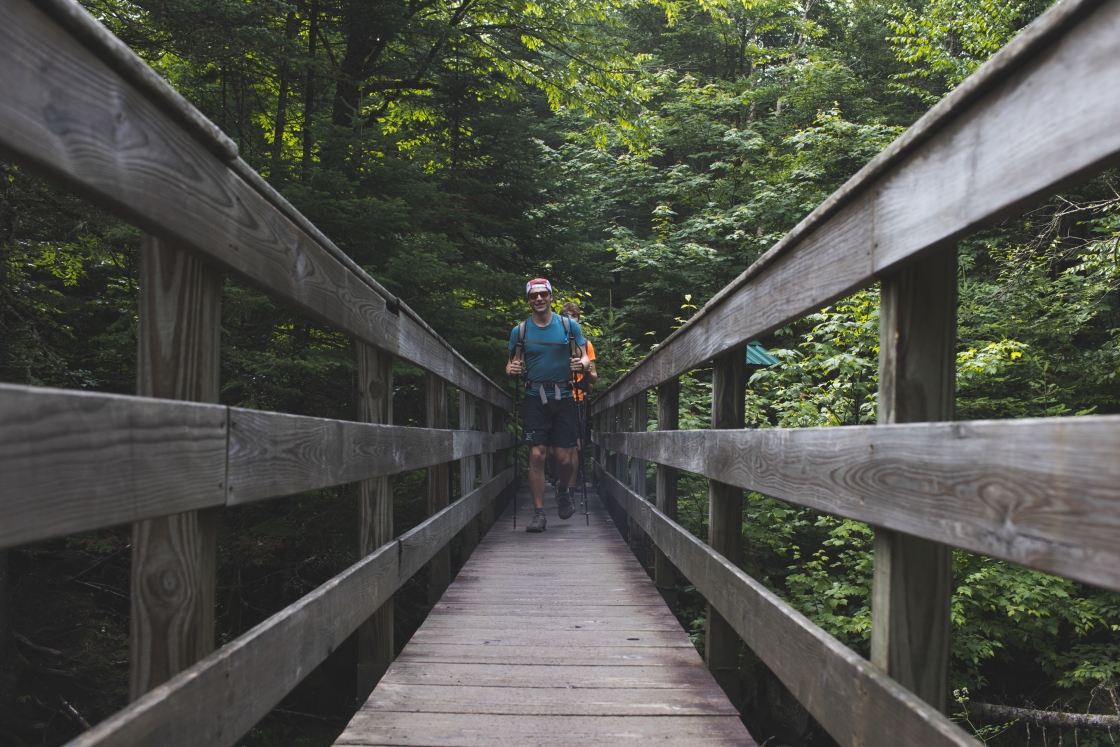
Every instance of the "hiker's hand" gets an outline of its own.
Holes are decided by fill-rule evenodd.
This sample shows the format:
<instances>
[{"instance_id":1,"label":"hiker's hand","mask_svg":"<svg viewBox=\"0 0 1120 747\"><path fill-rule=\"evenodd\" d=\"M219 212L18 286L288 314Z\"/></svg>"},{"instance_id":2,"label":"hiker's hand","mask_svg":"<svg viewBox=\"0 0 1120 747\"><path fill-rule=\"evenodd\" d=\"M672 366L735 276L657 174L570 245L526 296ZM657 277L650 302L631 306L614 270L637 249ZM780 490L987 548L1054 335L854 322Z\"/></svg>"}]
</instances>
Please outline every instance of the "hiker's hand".
<instances>
[{"instance_id":1,"label":"hiker's hand","mask_svg":"<svg viewBox=\"0 0 1120 747\"><path fill-rule=\"evenodd\" d=\"M582 357L571 357L570 360L570 367L573 372L580 373L584 373L585 371Z\"/></svg>"},{"instance_id":2,"label":"hiker's hand","mask_svg":"<svg viewBox=\"0 0 1120 747\"><path fill-rule=\"evenodd\" d=\"M515 358L510 361L507 366L507 374L511 376L517 376L523 373L524 366L523 361Z\"/></svg>"}]
</instances>

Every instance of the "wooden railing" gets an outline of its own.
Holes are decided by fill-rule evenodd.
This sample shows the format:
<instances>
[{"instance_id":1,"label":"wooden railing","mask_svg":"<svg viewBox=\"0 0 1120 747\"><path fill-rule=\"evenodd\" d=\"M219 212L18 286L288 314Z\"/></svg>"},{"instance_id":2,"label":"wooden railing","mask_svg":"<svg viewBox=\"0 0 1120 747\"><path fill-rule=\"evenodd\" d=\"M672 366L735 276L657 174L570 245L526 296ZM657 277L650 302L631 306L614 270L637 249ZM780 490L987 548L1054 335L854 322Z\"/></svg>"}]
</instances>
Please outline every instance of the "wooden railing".
<instances>
[{"instance_id":1,"label":"wooden railing","mask_svg":"<svg viewBox=\"0 0 1120 747\"><path fill-rule=\"evenodd\" d=\"M244 163L230 140L72 0L0 0L0 155L73 191L142 228L136 398L0 384L0 550L55 537L132 522L131 705L76 739L75 744L232 745L353 632L359 630L358 695L366 694L393 658L392 593L427 563L431 596L437 598L450 582L450 539L461 533L465 556L477 545L479 525L493 524L495 498L509 495L514 476L505 461L514 439L504 426L513 400L444 341L408 307L372 279ZM354 482L360 483L360 562L214 653L215 509ZM240 279L356 341L361 423L288 415L217 405L222 272ZM395 356L427 371L427 428L392 426L392 365ZM428 468L428 520L394 539L390 474ZM447 385L459 388L459 430L447 430ZM450 505L449 462L459 461L463 497Z\"/></svg>"},{"instance_id":2,"label":"wooden railing","mask_svg":"<svg viewBox=\"0 0 1120 747\"><path fill-rule=\"evenodd\" d=\"M656 544L655 573L658 585L670 589L678 569L709 602L705 656L716 678L734 695L741 638L841 745L979 745L947 718L952 546L1120 591L1120 415L955 423L956 240L1117 162L1120 150L1120 0L1061 0L920 120L593 403L597 469L613 511ZM744 430L745 344L874 282L882 282L878 426ZM875 526L871 661L863 660L741 570L744 488ZM711 479L708 547L675 523L677 469ZM678 431L679 375L710 363L712 367L712 431ZM647 392L657 387L658 431L645 433ZM656 501L646 502L645 461L657 462Z\"/></svg>"}]
</instances>

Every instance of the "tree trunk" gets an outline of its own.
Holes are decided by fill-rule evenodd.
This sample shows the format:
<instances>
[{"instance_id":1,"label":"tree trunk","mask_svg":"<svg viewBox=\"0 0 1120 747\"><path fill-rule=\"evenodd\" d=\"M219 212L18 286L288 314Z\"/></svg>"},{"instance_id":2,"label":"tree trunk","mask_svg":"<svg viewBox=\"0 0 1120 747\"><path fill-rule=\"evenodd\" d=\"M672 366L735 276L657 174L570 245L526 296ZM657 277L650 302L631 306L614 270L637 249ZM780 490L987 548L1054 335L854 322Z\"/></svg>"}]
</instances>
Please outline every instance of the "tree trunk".
<instances>
[{"instance_id":1,"label":"tree trunk","mask_svg":"<svg viewBox=\"0 0 1120 747\"><path fill-rule=\"evenodd\" d=\"M290 42L294 37L298 28L298 23L294 12L289 12L286 19L286 38L289 43L282 52L282 58L279 70L278 93L277 106L271 155L272 161L271 177L275 178L281 153L287 115L287 104L290 70Z\"/></svg>"},{"instance_id":2,"label":"tree trunk","mask_svg":"<svg viewBox=\"0 0 1120 747\"><path fill-rule=\"evenodd\" d=\"M311 128L314 109L315 87L314 67L317 48L318 18L318 0L311 0L309 23L308 56L308 63L305 86L304 107L304 116L302 136L303 143L301 179L306 180L309 176L311 161L312 137Z\"/></svg>"}]
</instances>

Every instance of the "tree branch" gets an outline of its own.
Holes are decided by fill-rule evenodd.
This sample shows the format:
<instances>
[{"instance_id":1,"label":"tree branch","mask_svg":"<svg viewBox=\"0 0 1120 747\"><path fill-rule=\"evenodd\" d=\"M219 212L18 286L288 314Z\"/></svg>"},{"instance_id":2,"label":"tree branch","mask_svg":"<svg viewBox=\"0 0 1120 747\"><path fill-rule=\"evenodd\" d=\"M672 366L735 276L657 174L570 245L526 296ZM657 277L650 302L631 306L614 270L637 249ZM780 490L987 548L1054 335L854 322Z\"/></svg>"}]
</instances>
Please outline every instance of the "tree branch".
<instances>
[{"instance_id":1,"label":"tree branch","mask_svg":"<svg viewBox=\"0 0 1120 747\"><path fill-rule=\"evenodd\" d=\"M973 702L966 702L966 707L969 714L982 718L996 721L1021 720L1032 722L1040 726L1051 726L1100 730L1109 730L1115 727L1120 729L1120 716L1112 716L1100 714L1082 714L1052 711L1047 711Z\"/></svg>"}]
</instances>

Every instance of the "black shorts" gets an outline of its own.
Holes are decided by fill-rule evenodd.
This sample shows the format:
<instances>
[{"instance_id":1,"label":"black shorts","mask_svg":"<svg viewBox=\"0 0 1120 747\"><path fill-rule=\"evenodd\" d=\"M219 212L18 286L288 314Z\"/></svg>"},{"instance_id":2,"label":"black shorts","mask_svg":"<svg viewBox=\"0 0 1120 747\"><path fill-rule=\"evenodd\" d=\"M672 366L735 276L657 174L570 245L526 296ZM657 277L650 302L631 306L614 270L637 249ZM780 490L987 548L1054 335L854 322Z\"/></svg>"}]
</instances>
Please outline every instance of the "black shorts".
<instances>
[{"instance_id":1,"label":"black shorts","mask_svg":"<svg viewBox=\"0 0 1120 747\"><path fill-rule=\"evenodd\" d=\"M553 446L566 448L575 446L577 442L577 413L574 399L568 398L557 401L550 398L547 403L542 403L537 396L526 396L523 405L524 442L528 444Z\"/></svg>"}]
</instances>

